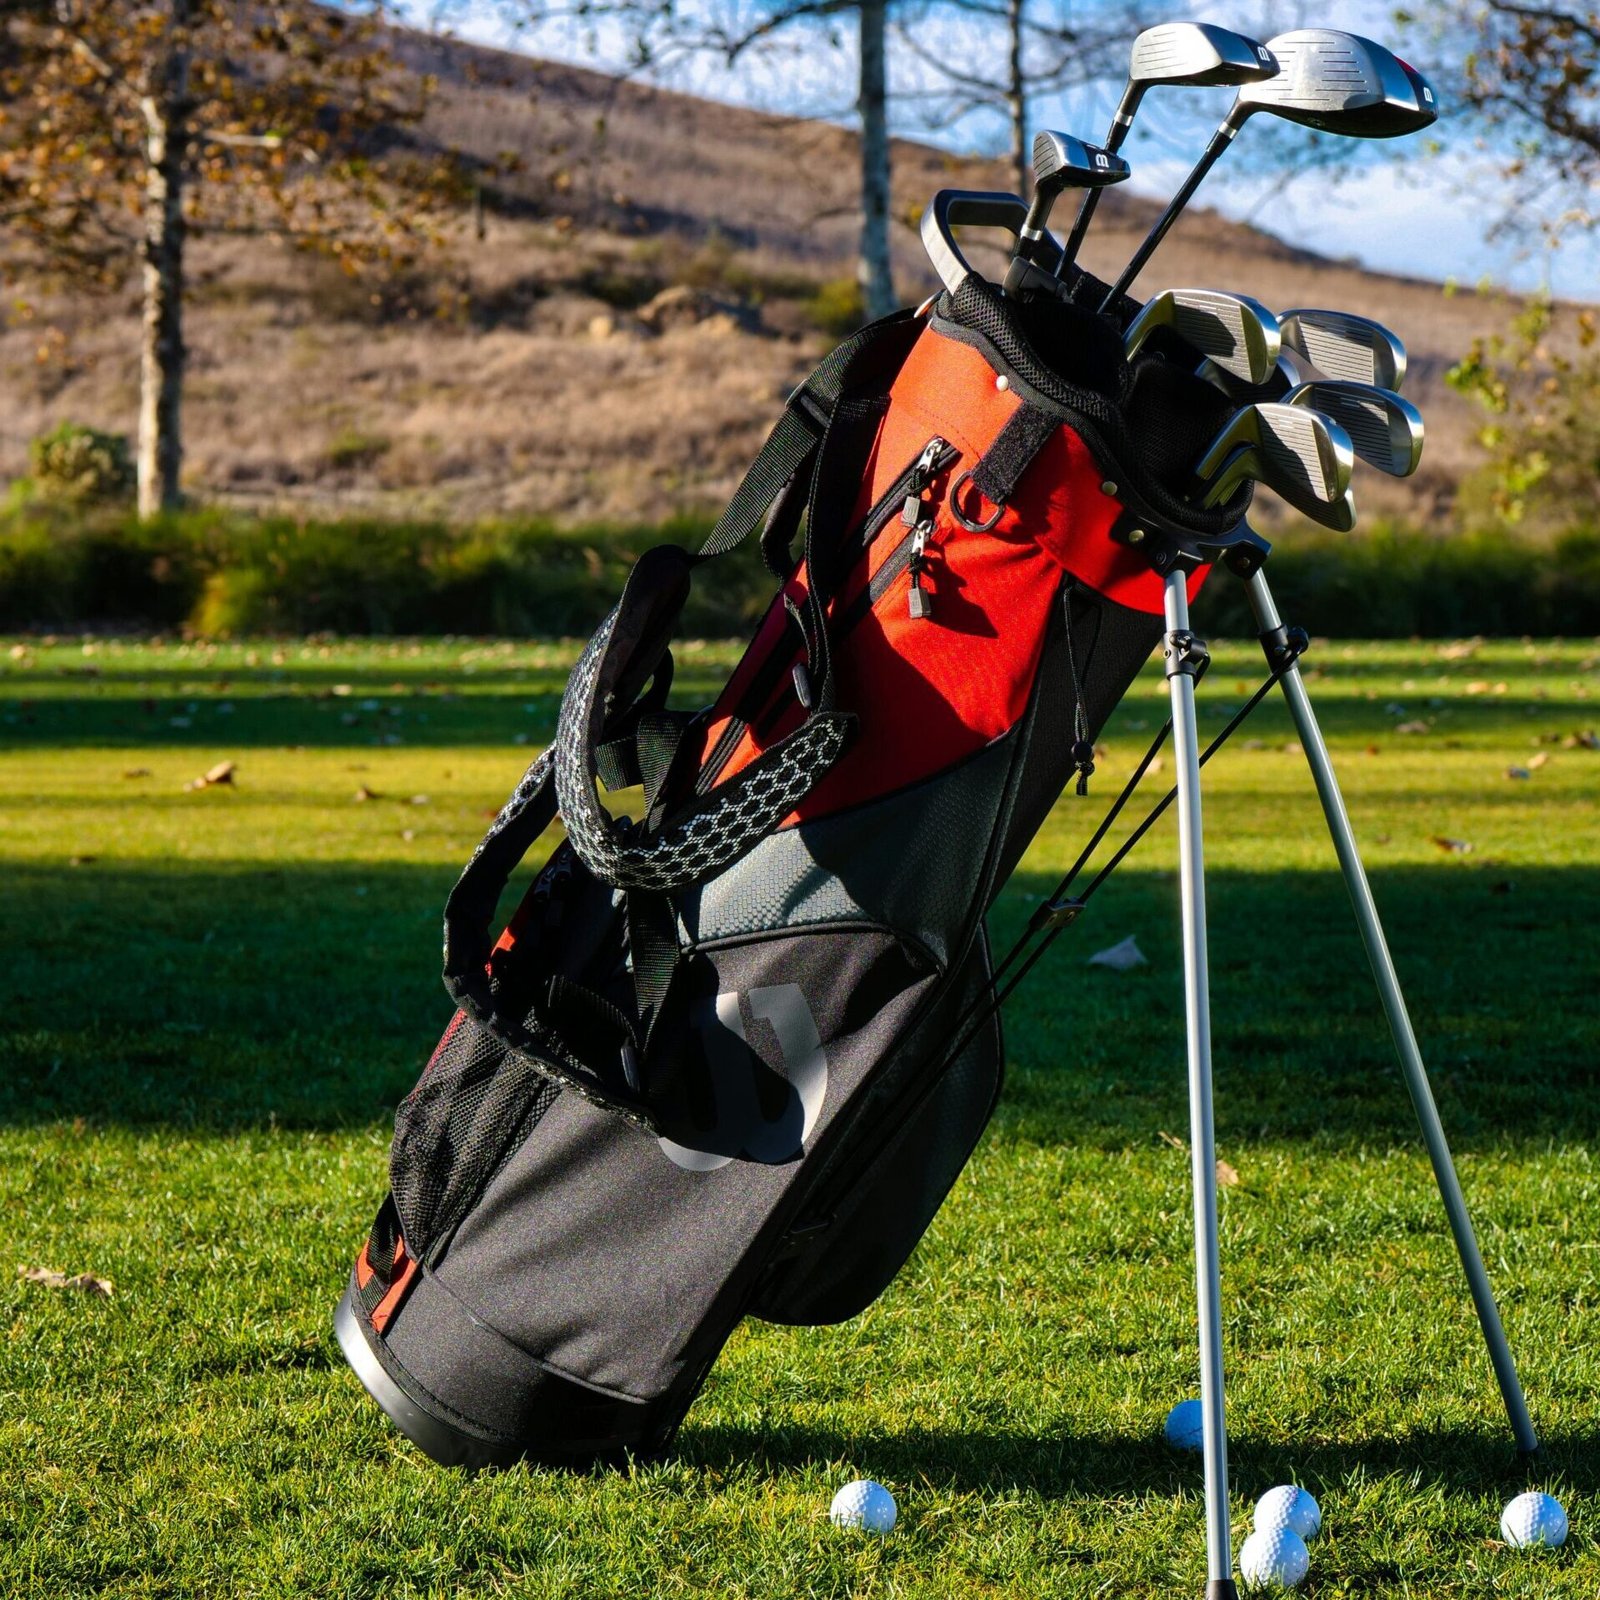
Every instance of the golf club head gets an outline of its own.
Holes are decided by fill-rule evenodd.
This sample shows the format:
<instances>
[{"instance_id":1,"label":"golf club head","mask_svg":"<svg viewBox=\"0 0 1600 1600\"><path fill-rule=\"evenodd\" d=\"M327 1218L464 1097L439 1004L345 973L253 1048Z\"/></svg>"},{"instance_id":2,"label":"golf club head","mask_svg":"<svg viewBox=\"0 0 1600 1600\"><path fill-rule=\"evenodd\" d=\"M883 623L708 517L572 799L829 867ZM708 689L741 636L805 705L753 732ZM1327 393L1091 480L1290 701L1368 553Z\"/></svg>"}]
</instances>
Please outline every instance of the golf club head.
<instances>
[{"instance_id":1,"label":"golf club head","mask_svg":"<svg viewBox=\"0 0 1600 1600\"><path fill-rule=\"evenodd\" d=\"M1315 129L1351 137L1390 138L1412 133L1430 125L1437 117L1436 97L1424 78L1381 45L1356 35L1326 28L1304 28L1277 35L1266 44L1281 66L1273 78L1242 84L1230 119L1238 123L1254 111L1265 111Z\"/></svg>"},{"instance_id":2,"label":"golf club head","mask_svg":"<svg viewBox=\"0 0 1600 1600\"><path fill-rule=\"evenodd\" d=\"M1131 169L1124 159L1108 151L1070 135L1050 130L1042 130L1035 137L1032 150L1035 192L1037 196L1048 188L1053 195L1064 188L1096 188L1123 181L1130 176Z\"/></svg>"},{"instance_id":3,"label":"golf club head","mask_svg":"<svg viewBox=\"0 0 1600 1600\"><path fill-rule=\"evenodd\" d=\"M1347 494L1354 462L1354 450L1348 434L1338 423L1309 408L1265 402L1243 408L1225 425L1195 468L1195 490L1207 507L1223 503L1246 477L1256 479L1306 515L1322 521L1327 507Z\"/></svg>"},{"instance_id":4,"label":"golf club head","mask_svg":"<svg viewBox=\"0 0 1600 1600\"><path fill-rule=\"evenodd\" d=\"M1280 67L1271 50L1260 42L1216 25L1192 22L1170 22L1141 31L1131 49L1128 83L1143 88L1158 85L1227 86L1238 85L1272 77Z\"/></svg>"},{"instance_id":5,"label":"golf club head","mask_svg":"<svg viewBox=\"0 0 1600 1600\"><path fill-rule=\"evenodd\" d=\"M1147 302L1130 325L1124 339L1124 356L1130 360L1158 327L1170 327L1223 372L1254 385L1267 382L1274 370L1282 347L1278 320L1266 306L1251 297L1201 289L1164 290Z\"/></svg>"},{"instance_id":6,"label":"golf club head","mask_svg":"<svg viewBox=\"0 0 1600 1600\"><path fill-rule=\"evenodd\" d=\"M1348 432L1357 456L1389 475L1401 477L1414 474L1422 457L1425 429L1423 419L1416 407L1393 391L1361 383L1335 380L1315 380L1298 384L1283 396L1284 404L1306 406L1333 419Z\"/></svg>"},{"instance_id":7,"label":"golf club head","mask_svg":"<svg viewBox=\"0 0 1600 1600\"><path fill-rule=\"evenodd\" d=\"M1312 364L1321 373L1330 378L1366 384L1395 391L1401 390L1408 365L1405 348L1396 335L1379 323L1356 314L1322 309L1297 308L1280 314L1283 345Z\"/></svg>"}]
</instances>

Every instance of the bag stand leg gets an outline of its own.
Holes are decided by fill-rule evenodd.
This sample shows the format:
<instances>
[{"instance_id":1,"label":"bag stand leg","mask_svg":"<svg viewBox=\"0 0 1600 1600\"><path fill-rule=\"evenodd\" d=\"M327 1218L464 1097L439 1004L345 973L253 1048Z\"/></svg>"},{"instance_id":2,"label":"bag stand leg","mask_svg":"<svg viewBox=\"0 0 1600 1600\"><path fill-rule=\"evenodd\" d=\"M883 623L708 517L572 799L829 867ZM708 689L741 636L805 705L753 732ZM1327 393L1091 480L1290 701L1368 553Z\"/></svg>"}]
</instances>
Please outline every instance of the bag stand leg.
<instances>
[{"instance_id":1,"label":"bag stand leg","mask_svg":"<svg viewBox=\"0 0 1600 1600\"><path fill-rule=\"evenodd\" d=\"M1190 633L1185 575L1177 570L1167 576L1165 591L1165 663L1169 688L1177 777L1182 923L1194 1203L1208 1567L1207 1600L1234 1600L1224 1393L1219 1245L1198 733L1195 704L1195 680L1206 664L1205 652Z\"/></svg>"},{"instance_id":2,"label":"bag stand leg","mask_svg":"<svg viewBox=\"0 0 1600 1600\"><path fill-rule=\"evenodd\" d=\"M1282 687L1315 783L1421 1129L1518 1449L1532 1455L1539 1447L1412 1026L1326 746L1297 666L1292 666L1281 676ZM1282 626L1264 571L1258 569L1249 580L1249 597L1260 632L1266 636Z\"/></svg>"}]
</instances>

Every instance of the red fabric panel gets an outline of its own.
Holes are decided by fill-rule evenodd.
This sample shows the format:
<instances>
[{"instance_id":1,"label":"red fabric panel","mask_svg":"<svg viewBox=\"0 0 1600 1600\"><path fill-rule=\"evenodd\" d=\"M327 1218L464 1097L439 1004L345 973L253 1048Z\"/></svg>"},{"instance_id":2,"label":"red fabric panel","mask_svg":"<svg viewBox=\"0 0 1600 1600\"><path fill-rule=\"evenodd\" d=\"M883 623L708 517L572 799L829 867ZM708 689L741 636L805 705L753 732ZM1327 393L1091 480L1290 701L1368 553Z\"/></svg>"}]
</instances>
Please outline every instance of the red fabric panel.
<instances>
[{"instance_id":1,"label":"red fabric panel","mask_svg":"<svg viewBox=\"0 0 1600 1600\"><path fill-rule=\"evenodd\" d=\"M836 627L877 568L890 559L906 531L896 516L842 584L831 605L837 705L860 719L858 739L787 822L822 816L923 779L972 754L1016 725L1027 706L1063 569L1120 604L1160 615L1163 583L1135 554L1109 537L1122 504L1102 490L1103 475L1080 436L1066 426L1058 430L1027 472L1012 502L990 532L974 533L953 520L947 501L952 488L978 461L1020 403L977 350L926 330L897 378L851 521L854 526L935 436L962 452L923 498L939 507L924 582L934 604L931 618L911 618L908 573L896 578L866 617L841 636ZM785 614L776 602L716 706L703 749L713 749L755 668L784 636ZM804 719L786 674L777 692L785 711L772 727L746 733L719 777L724 782ZM792 599L804 602L803 573L785 586ZM980 522L993 510L963 500L963 510Z\"/></svg>"}]
</instances>

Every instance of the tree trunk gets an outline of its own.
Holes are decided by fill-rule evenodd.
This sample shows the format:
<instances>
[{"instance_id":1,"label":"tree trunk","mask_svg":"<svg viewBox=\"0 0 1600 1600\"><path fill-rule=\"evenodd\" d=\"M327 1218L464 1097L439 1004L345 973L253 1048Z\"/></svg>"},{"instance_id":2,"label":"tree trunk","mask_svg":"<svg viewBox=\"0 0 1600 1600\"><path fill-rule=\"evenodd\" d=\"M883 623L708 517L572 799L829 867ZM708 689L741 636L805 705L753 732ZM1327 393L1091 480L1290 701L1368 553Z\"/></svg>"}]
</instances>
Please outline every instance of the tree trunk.
<instances>
[{"instance_id":1,"label":"tree trunk","mask_svg":"<svg viewBox=\"0 0 1600 1600\"><path fill-rule=\"evenodd\" d=\"M887 0L860 0L860 88L858 108L861 116L861 197L863 218L859 270L866 314L870 321L889 314L898 305L892 279L889 230L890 158L887 121L886 34Z\"/></svg>"},{"instance_id":2,"label":"tree trunk","mask_svg":"<svg viewBox=\"0 0 1600 1600\"><path fill-rule=\"evenodd\" d=\"M1007 0L1007 20L1009 44L1006 100L1011 130L1011 158L1016 180L1016 193L1027 196L1030 160L1027 139L1027 99L1022 57L1024 0Z\"/></svg>"},{"instance_id":3,"label":"tree trunk","mask_svg":"<svg viewBox=\"0 0 1600 1600\"><path fill-rule=\"evenodd\" d=\"M148 93L142 101L147 131L142 258L143 305L139 431L137 463L139 516L149 517L178 505L180 497L182 384L185 353L182 334L184 251L183 184L188 138L189 25L192 0L171 0L171 25L164 52L152 70Z\"/></svg>"}]
</instances>

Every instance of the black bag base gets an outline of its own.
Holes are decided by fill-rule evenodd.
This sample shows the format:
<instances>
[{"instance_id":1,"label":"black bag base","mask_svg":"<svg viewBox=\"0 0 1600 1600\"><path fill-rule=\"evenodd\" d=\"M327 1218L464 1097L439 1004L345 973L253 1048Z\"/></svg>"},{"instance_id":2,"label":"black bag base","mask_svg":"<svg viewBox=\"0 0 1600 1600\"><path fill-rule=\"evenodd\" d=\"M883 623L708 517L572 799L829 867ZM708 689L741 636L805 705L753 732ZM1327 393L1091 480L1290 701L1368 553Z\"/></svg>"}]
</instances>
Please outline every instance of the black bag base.
<instances>
[{"instance_id":1,"label":"black bag base","mask_svg":"<svg viewBox=\"0 0 1600 1600\"><path fill-rule=\"evenodd\" d=\"M538 1382L528 1382L529 1357L476 1319L428 1276L416 1285L407 1303L409 1326L426 1321L425 1345L450 1361L451 1397L463 1403L517 1394L512 1432L490 1428L430 1391L371 1328L353 1274L334 1315L334 1330L343 1356L375 1402L404 1436L437 1464L471 1471L505 1468L524 1460L559 1467L610 1466L660 1453L676 1429L659 1425L657 1407L594 1391L541 1368Z\"/></svg>"}]
</instances>

